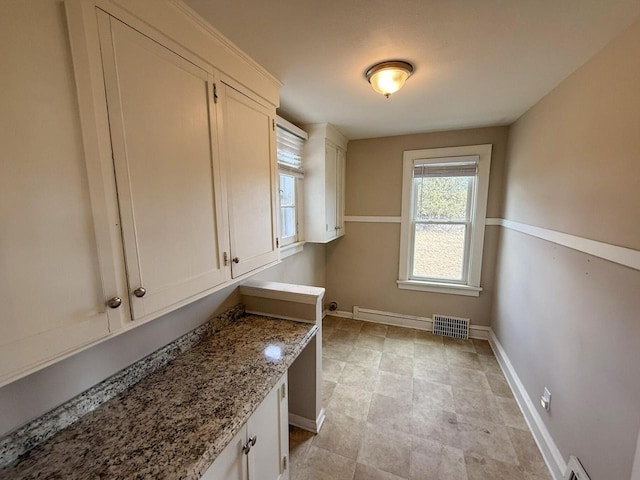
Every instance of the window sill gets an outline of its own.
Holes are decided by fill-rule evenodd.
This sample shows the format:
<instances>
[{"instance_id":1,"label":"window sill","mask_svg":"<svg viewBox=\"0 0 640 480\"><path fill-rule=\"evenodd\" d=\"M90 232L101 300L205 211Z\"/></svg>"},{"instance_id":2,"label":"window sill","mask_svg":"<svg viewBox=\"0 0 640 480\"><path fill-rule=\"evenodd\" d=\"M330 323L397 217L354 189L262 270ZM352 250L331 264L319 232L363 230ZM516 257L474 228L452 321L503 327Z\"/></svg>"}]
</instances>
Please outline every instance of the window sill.
<instances>
[{"instance_id":1,"label":"window sill","mask_svg":"<svg viewBox=\"0 0 640 480\"><path fill-rule=\"evenodd\" d=\"M399 289L431 292L467 296L478 296L482 290L482 288L473 286L457 284L452 284L410 280L398 280L397 283Z\"/></svg>"},{"instance_id":2,"label":"window sill","mask_svg":"<svg viewBox=\"0 0 640 480\"><path fill-rule=\"evenodd\" d=\"M303 251L303 247L306 242L302 241L294 243L284 246L280 247L280 252L279 256L280 260L281 260Z\"/></svg>"}]
</instances>

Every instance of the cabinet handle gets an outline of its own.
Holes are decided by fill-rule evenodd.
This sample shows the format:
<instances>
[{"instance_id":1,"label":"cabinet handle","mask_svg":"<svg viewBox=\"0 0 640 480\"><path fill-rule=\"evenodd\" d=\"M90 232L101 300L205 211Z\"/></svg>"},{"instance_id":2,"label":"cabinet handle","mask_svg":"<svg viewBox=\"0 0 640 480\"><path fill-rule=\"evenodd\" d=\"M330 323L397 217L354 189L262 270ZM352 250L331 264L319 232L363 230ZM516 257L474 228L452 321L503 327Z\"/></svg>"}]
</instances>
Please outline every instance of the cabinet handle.
<instances>
[{"instance_id":1,"label":"cabinet handle","mask_svg":"<svg viewBox=\"0 0 640 480\"><path fill-rule=\"evenodd\" d=\"M238 264L240 260L239 261L239 257L235 257L232 259L233 263L234 263Z\"/></svg>"},{"instance_id":2,"label":"cabinet handle","mask_svg":"<svg viewBox=\"0 0 640 480\"><path fill-rule=\"evenodd\" d=\"M253 435L255 436L251 437L243 447L243 453L248 455L251 449L257 442L257 436Z\"/></svg>"},{"instance_id":3,"label":"cabinet handle","mask_svg":"<svg viewBox=\"0 0 640 480\"><path fill-rule=\"evenodd\" d=\"M120 297L116 296L109 299L106 303L108 307L113 309L117 308L122 304L122 300Z\"/></svg>"},{"instance_id":4,"label":"cabinet handle","mask_svg":"<svg viewBox=\"0 0 640 480\"><path fill-rule=\"evenodd\" d=\"M135 289L133 293L136 297L140 298L144 297L146 293L146 289L143 287L139 287Z\"/></svg>"}]
</instances>

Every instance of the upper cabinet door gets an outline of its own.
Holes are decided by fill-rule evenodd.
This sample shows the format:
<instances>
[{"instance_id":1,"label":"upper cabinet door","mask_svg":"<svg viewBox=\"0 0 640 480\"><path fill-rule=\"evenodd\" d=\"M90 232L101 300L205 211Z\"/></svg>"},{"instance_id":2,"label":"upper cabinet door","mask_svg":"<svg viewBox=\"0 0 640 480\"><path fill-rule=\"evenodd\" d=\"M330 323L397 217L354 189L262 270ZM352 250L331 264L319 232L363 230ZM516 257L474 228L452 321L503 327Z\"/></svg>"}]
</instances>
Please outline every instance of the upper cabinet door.
<instances>
[{"instance_id":1,"label":"upper cabinet door","mask_svg":"<svg viewBox=\"0 0 640 480\"><path fill-rule=\"evenodd\" d=\"M228 250L224 224L213 96L213 79L211 73L103 12L99 12L99 30L124 245L133 318L137 320L171 310L185 303L188 299L224 282L228 277L228 267L224 266L223 254Z\"/></svg>"},{"instance_id":2,"label":"upper cabinet door","mask_svg":"<svg viewBox=\"0 0 640 480\"><path fill-rule=\"evenodd\" d=\"M326 149L325 183L326 233L327 241L334 238L338 235L337 224L337 160L337 148L327 144Z\"/></svg>"},{"instance_id":3,"label":"upper cabinet door","mask_svg":"<svg viewBox=\"0 0 640 480\"><path fill-rule=\"evenodd\" d=\"M222 85L222 129L224 166L226 173L232 265L232 274L234 278L277 260L275 225L275 184L276 174L275 151L275 112L227 85Z\"/></svg>"},{"instance_id":4,"label":"upper cabinet door","mask_svg":"<svg viewBox=\"0 0 640 480\"><path fill-rule=\"evenodd\" d=\"M338 148L336 152L337 153L336 170L336 224L337 236L341 236L344 235L344 213L345 209L346 163L346 156L344 150Z\"/></svg>"}]
</instances>

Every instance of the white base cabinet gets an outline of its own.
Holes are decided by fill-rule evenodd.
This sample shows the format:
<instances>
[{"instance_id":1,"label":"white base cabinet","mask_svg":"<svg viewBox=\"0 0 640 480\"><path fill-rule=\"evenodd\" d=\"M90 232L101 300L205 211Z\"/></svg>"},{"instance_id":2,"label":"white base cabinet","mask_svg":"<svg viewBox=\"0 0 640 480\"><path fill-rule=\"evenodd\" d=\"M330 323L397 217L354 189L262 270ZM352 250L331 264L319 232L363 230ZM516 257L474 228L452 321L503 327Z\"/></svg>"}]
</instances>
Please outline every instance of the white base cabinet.
<instances>
[{"instance_id":1,"label":"white base cabinet","mask_svg":"<svg viewBox=\"0 0 640 480\"><path fill-rule=\"evenodd\" d=\"M334 126L325 123L304 126L310 137L305 144L304 157L305 182L304 187L305 196L304 201L304 226L305 238L306 242L326 243L344 235L344 217L345 175L347 140Z\"/></svg>"},{"instance_id":2,"label":"white base cabinet","mask_svg":"<svg viewBox=\"0 0 640 480\"><path fill-rule=\"evenodd\" d=\"M289 472L288 457L289 453L288 434L288 391L287 374L285 373L227 447L221 453L202 477L203 480L289 480Z\"/></svg>"}]
</instances>

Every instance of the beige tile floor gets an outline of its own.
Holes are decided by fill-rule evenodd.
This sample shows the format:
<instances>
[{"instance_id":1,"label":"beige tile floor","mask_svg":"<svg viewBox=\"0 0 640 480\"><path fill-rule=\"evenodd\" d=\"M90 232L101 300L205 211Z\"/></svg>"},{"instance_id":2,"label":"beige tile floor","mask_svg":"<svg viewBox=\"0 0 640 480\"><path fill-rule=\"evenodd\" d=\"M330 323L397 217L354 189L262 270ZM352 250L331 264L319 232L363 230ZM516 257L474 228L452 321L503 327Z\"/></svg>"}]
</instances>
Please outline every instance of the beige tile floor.
<instances>
[{"instance_id":1,"label":"beige tile floor","mask_svg":"<svg viewBox=\"0 0 640 480\"><path fill-rule=\"evenodd\" d=\"M535 480L550 479L546 467L488 343L476 340L464 341L434 336L427 332L327 316L324 321L323 356L325 423L317 436L294 427L290 427L291 480Z\"/></svg>"}]
</instances>

